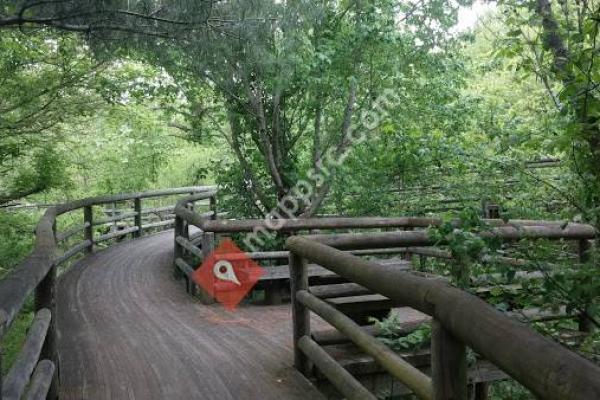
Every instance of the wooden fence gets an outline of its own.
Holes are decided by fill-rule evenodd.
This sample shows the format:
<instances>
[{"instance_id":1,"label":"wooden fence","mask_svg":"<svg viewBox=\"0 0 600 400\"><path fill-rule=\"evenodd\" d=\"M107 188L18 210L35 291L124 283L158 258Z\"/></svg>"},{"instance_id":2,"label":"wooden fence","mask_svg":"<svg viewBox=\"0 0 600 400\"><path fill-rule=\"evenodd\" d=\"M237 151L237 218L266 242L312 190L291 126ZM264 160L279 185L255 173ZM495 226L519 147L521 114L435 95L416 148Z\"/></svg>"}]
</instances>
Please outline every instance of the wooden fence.
<instances>
[{"instance_id":1,"label":"wooden fence","mask_svg":"<svg viewBox=\"0 0 600 400\"><path fill-rule=\"evenodd\" d=\"M318 235L288 238L287 244L290 254L295 365L298 370L308 376L313 363L347 399L376 399L362 385L330 356L311 336L309 312L314 312L341 332L420 398L427 399L467 399L467 374L466 345L471 348L543 399L600 399L600 368L592 363L503 314L478 298L439 280L425 278L354 256L339 249L362 249L395 247L430 246L434 244L425 231L334 235ZM409 364L341 312L311 292L307 277L308 262L316 263L357 285L433 317L431 355L431 377ZM596 231L590 226L574 224L569 226L548 222L543 226L531 225L532 221L526 221L518 226L509 226L498 221L498 227L484 233L505 240L517 240L525 238L565 239L586 241L596 237Z\"/></svg>"},{"instance_id":2,"label":"wooden fence","mask_svg":"<svg viewBox=\"0 0 600 400\"><path fill-rule=\"evenodd\" d=\"M3 338L30 295L34 293L35 307L35 316L22 349L14 363L5 375L0 377L0 399L5 400L56 398L59 377L57 372L59 368L55 342L55 296L58 267L79 254L92 252L95 245L130 235L140 237L147 231L168 228L175 220L167 220L160 224L143 224L143 215L156 210L142 208L143 199L157 198L176 195L202 193L213 191L214 187L186 187L139 193L112 195L85 199L48 208L37 226L34 249L28 257L0 281L0 340ZM123 202L133 201L132 211L124 213L109 220L94 221L94 207ZM57 217L78 210L83 210L83 220L81 224L60 232L56 228ZM96 236L96 227L107 222L127 219L133 219L132 227ZM83 235L82 240L58 255L58 244Z\"/></svg>"}]
</instances>

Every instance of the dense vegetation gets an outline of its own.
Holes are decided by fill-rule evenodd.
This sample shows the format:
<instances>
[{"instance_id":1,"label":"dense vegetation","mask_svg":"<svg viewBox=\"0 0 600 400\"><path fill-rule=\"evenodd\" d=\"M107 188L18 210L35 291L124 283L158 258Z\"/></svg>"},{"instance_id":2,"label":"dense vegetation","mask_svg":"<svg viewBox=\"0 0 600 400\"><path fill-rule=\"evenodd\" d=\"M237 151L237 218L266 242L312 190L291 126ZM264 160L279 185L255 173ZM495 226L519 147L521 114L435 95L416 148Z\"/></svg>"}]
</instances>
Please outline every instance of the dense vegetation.
<instances>
[{"instance_id":1,"label":"dense vegetation","mask_svg":"<svg viewBox=\"0 0 600 400\"><path fill-rule=\"evenodd\" d=\"M452 236L453 253L474 260L494 246L472 239L482 204L500 204L501 218L538 218L586 221L600 228L600 65L597 61L600 6L596 1L503 0L470 31L456 30L458 9L471 7L470 0L250 1L87 1L22 1L0 1L0 226L0 275L17 263L31 248L33 225L45 205L97 194L209 183L218 183L222 196L221 207L238 217L265 217L303 179L315 184L309 202L303 197L293 215L339 214L355 216L378 215L459 215L473 223L459 232L435 232ZM586 307L595 319L600 284L598 274L587 268L561 279L560 285L546 284L521 302L540 302L549 307L559 295L574 307ZM495 389L501 398L518 398L519 388L500 386ZM593 335L584 346L585 353L597 358L599 339ZM310 171L322 170L327 157L344 160L328 166L323 179L314 179ZM556 260L555 250L539 243L536 257ZM391 92L393 101L380 108L378 97ZM365 141L351 141L355 130L365 133ZM364 123L374 111L377 115L377 124ZM546 159L553 168L535 168ZM396 345L405 346L411 340L403 337ZM490 301L502 307L500 294ZM539 327L549 335L554 327Z\"/></svg>"}]
</instances>

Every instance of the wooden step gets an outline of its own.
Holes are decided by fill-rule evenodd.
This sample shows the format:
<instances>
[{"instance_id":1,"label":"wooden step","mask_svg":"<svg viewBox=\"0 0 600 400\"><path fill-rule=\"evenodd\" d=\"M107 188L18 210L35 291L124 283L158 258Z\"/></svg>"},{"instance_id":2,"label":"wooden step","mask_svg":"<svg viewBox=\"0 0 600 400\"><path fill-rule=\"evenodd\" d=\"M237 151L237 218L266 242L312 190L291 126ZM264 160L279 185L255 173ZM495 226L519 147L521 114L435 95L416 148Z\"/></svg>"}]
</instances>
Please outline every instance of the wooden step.
<instances>
[{"instance_id":1,"label":"wooden step","mask_svg":"<svg viewBox=\"0 0 600 400\"><path fill-rule=\"evenodd\" d=\"M401 305L384 296L377 294L368 294L368 295L340 297L326 299L325 301L349 317L360 325L367 325L371 316L379 319L385 318L389 313L391 309Z\"/></svg>"},{"instance_id":2,"label":"wooden step","mask_svg":"<svg viewBox=\"0 0 600 400\"><path fill-rule=\"evenodd\" d=\"M325 301L342 312L346 314L354 313L358 312L377 311L384 309L389 309L402 305L380 294L366 294L364 295L329 298Z\"/></svg>"},{"instance_id":3,"label":"wooden step","mask_svg":"<svg viewBox=\"0 0 600 400\"><path fill-rule=\"evenodd\" d=\"M285 280L289 280L290 277L289 266L285 265L279 266L273 266L261 267L265 270L265 274L259 279L262 281ZM308 273L309 277L324 276L337 276L336 274L318 265L314 264L308 264Z\"/></svg>"},{"instance_id":4,"label":"wooden step","mask_svg":"<svg viewBox=\"0 0 600 400\"><path fill-rule=\"evenodd\" d=\"M320 285L310 286L310 292L314 295L322 299L327 299L339 297L349 297L373 294L373 292L366 288L362 286L355 283L344 283L340 284Z\"/></svg>"}]
</instances>

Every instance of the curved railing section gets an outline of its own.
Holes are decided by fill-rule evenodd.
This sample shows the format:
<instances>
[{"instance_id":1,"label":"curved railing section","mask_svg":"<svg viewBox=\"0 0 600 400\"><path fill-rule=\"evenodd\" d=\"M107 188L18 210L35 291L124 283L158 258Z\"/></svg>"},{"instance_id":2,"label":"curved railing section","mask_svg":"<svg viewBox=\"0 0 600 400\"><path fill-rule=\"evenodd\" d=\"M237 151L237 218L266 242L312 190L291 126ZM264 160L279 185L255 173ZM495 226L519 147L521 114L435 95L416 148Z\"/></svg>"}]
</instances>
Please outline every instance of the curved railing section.
<instances>
[{"instance_id":1,"label":"curved railing section","mask_svg":"<svg viewBox=\"0 0 600 400\"><path fill-rule=\"evenodd\" d=\"M56 281L59 267L81 253L88 254L93 252L95 246L130 235L135 238L140 237L145 233L168 228L174 224L174 218L170 217L175 207L171 205L161 207L143 208L144 199L157 199L176 195L214 192L214 187L204 186L195 186L127 194L110 195L84 199L48 208L37 225L34 248L29 256L0 281L0 340L2 339L30 295L34 293L35 309L35 316L22 350L14 363L0 381L0 393L3 400L20 399L27 389L27 398L56 398L58 361L55 344L55 330L54 326ZM83 210L83 220L81 224L62 231L57 231L57 217L78 210ZM58 245L76 237L83 234L83 240L68 248L62 254L58 254ZM97 235L97 227L116 223L128 220L132 223L122 224L118 229ZM108 211L109 217L95 218L99 214L94 207L112 205L113 209ZM153 213L160 213L168 217L157 222L145 222L145 216ZM116 205L125 202L132 202L131 207L117 210Z\"/></svg>"},{"instance_id":2,"label":"curved railing section","mask_svg":"<svg viewBox=\"0 0 600 400\"><path fill-rule=\"evenodd\" d=\"M381 234L321 235L288 238L287 244L290 254L295 363L298 370L307 375L311 374L311 365L315 365L341 393L349 398L372 399L377 398L325 351L311 334L309 313L314 312L372 357L386 370L421 399L467 399L468 390L466 345L543 399L600 399L600 367L500 312L479 298L439 280L426 278L357 257L341 250L394 247L429 246L435 245L425 232L390 232ZM340 311L330 305L309 288L307 263L315 263L335 273L352 284L417 310L432 317L431 376L427 375L404 360ZM591 226L575 224L566 228L555 223L544 226L502 226L485 233L503 240L516 240L528 238L561 239L587 241L596 237L596 232Z\"/></svg>"},{"instance_id":3,"label":"curved railing section","mask_svg":"<svg viewBox=\"0 0 600 400\"><path fill-rule=\"evenodd\" d=\"M266 272L275 279L285 278L287 287L291 289L294 333L295 366L308 377L315 377L313 366L345 397L351 399L376 399L362 384L324 348L332 338L348 340L372 357L381 367L418 397L425 399L468 399L469 384L467 373L467 346L504 373L509 375L542 399L585 399L600 398L600 368L588 360L552 341L517 320L517 313L501 313L477 296L452 286L439 277L407 272L404 266L367 260L357 256L395 254L452 260L452 253L437 247L444 244L432 240L426 228L442 224L441 219L404 217L392 218L341 218L335 217L271 221L215 219L216 213L200 214L191 209L191 201L203 197L199 195L180 201L175 209L176 217L174 266L176 276L186 277L188 292L199 295L206 303L212 301L196 287L191 277L195 268L212 250L218 235L258 234L276 225L278 233L300 235L287 239L287 249L248 252L247 256L255 260L288 260L289 271L286 265L277 266L278 273ZM385 345L368 329L328 301L334 291L339 296L382 295L393 303L410 307L432 317L431 372L417 368ZM590 225L555 221L517 220L484 220L489 228L479 234L508 242L530 239L570 241L577 243L579 263L586 263L591 241L597 238L597 231ZM308 286L315 268L325 269L346 281L327 291L325 286ZM310 331L310 312L314 312L336 329L339 336L327 331ZM480 261L522 266L527 260L507 257L492 257ZM578 319L585 325L586 312L566 316ZM191 233L190 226L198 229Z\"/></svg>"}]
</instances>

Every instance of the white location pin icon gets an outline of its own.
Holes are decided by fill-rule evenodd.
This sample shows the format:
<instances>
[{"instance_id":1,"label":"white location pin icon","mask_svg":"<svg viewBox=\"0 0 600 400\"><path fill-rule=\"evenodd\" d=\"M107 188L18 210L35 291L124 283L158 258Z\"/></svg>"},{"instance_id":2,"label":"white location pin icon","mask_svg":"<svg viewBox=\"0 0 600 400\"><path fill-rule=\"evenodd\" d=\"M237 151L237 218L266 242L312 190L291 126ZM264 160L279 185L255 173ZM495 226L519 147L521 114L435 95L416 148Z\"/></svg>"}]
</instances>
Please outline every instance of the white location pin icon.
<instances>
[{"instance_id":1,"label":"white location pin icon","mask_svg":"<svg viewBox=\"0 0 600 400\"><path fill-rule=\"evenodd\" d=\"M219 260L214 264L213 269L214 276L220 280L232 282L239 286L242 286L238 279L233 268L233 266L229 261L225 260Z\"/></svg>"}]
</instances>

